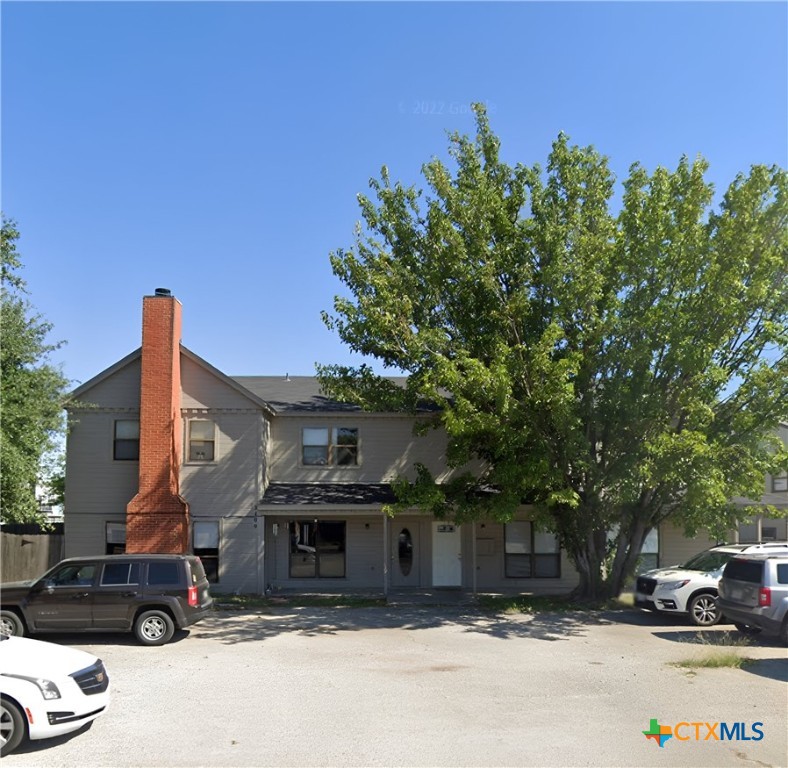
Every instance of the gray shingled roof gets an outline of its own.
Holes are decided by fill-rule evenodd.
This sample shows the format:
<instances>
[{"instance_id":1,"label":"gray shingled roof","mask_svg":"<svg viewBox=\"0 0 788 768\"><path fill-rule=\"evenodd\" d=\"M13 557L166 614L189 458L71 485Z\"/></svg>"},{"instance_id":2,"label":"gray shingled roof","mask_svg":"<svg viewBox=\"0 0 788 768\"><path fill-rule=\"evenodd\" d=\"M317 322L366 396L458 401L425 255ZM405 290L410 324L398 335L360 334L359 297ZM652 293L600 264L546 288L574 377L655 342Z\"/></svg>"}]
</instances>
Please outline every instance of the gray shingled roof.
<instances>
[{"instance_id":1,"label":"gray shingled roof","mask_svg":"<svg viewBox=\"0 0 788 768\"><path fill-rule=\"evenodd\" d=\"M298 411L321 411L350 412L362 410L359 406L332 400L323 395L316 377L298 376L287 377L259 376L232 376L233 380L266 402L277 412Z\"/></svg>"},{"instance_id":2,"label":"gray shingled roof","mask_svg":"<svg viewBox=\"0 0 788 768\"><path fill-rule=\"evenodd\" d=\"M260 504L269 505L318 505L322 504L341 505L367 505L393 503L396 499L390 485L381 483L377 484L347 484L325 483L313 484L291 483L272 483L267 487Z\"/></svg>"},{"instance_id":3,"label":"gray shingled roof","mask_svg":"<svg viewBox=\"0 0 788 768\"><path fill-rule=\"evenodd\" d=\"M336 401L325 396L322 392L317 378L305 376L231 376L233 380L267 403L277 412L300 411L323 412L359 412L363 409L358 405ZM407 379L406 377L389 377L391 381L404 386Z\"/></svg>"},{"instance_id":4,"label":"gray shingled roof","mask_svg":"<svg viewBox=\"0 0 788 768\"><path fill-rule=\"evenodd\" d=\"M305 376L231 376L230 379L263 401L277 413L298 411L315 412L359 412L364 411L360 406L330 399L323 394L317 378ZM421 412L438 410L437 404L425 402L418 404ZM408 379L404 376L392 376L386 378L404 388Z\"/></svg>"}]
</instances>

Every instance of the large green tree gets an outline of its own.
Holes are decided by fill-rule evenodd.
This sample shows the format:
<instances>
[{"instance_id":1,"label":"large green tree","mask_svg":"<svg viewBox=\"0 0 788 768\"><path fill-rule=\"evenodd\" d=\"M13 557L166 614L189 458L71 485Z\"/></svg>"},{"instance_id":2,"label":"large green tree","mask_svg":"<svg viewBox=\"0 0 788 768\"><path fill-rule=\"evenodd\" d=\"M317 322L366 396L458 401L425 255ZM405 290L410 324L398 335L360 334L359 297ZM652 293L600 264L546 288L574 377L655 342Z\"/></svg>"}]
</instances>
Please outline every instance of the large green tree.
<instances>
[{"instance_id":1,"label":"large green tree","mask_svg":"<svg viewBox=\"0 0 788 768\"><path fill-rule=\"evenodd\" d=\"M63 428L62 405L67 382L59 369L49 362L49 354L61 345L47 341L52 327L34 309L27 298L26 284L19 274L22 266L16 247L19 234L13 221L2 218L0 258L2 284L0 338L0 514L5 522L28 522L40 519L35 487L41 483L45 458L52 449Z\"/></svg>"},{"instance_id":2,"label":"large green tree","mask_svg":"<svg viewBox=\"0 0 788 768\"><path fill-rule=\"evenodd\" d=\"M434 422L447 430L450 462L459 469L475 459L480 471L460 472L454 481L438 485L422 466L414 483L398 482L399 508L415 505L461 520L492 516L505 522L525 500L533 504L541 524L555 532L580 573L579 595L592 600L618 593L634 568L647 533L669 517L692 532L702 527L722 533L743 513L728 502L733 496L761 497L765 472L786 466L786 452L774 436L777 423L788 418L788 358L786 354L788 178L783 168L756 166L736 178L716 205L705 161L682 158L674 171L632 165L619 197L607 159L592 148L573 146L563 134L553 144L546 167L504 164L484 111L477 107L477 136L450 135L450 167L436 158L422 167L429 193L391 182L386 169L371 184L373 197L359 196L362 215L353 247L330 254L333 270L348 290L323 319L351 349L410 375L405 390L374 374L371 367L318 366L326 392L374 408L412 408L426 399L442 406Z\"/></svg>"}]
</instances>

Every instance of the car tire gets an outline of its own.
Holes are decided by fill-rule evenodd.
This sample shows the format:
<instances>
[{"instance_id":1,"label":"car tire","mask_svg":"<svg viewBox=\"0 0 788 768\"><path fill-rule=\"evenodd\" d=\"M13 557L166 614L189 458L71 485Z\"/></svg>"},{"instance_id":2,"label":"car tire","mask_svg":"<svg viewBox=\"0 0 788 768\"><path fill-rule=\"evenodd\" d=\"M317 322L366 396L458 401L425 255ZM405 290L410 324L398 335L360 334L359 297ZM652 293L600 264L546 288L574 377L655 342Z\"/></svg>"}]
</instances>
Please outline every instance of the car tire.
<instances>
[{"instance_id":1,"label":"car tire","mask_svg":"<svg viewBox=\"0 0 788 768\"><path fill-rule=\"evenodd\" d=\"M741 623L734 622L734 626L738 632L745 635L750 637L755 636L761 633L762 629L759 627L748 625Z\"/></svg>"},{"instance_id":2,"label":"car tire","mask_svg":"<svg viewBox=\"0 0 788 768\"><path fill-rule=\"evenodd\" d=\"M166 644L173 636L175 628L173 620L166 612L159 610L148 610L140 614L137 618L134 625L135 635L142 645L155 646Z\"/></svg>"},{"instance_id":3,"label":"car tire","mask_svg":"<svg viewBox=\"0 0 788 768\"><path fill-rule=\"evenodd\" d=\"M788 647L788 616L783 621L779 635L780 642L784 645Z\"/></svg>"},{"instance_id":4,"label":"car tire","mask_svg":"<svg viewBox=\"0 0 788 768\"><path fill-rule=\"evenodd\" d=\"M707 593L703 593L693 597L690 601L688 607L688 612L689 618L692 624L699 627L708 627L713 626L719 622L721 614L717 605L717 599L715 595Z\"/></svg>"},{"instance_id":5,"label":"car tire","mask_svg":"<svg viewBox=\"0 0 788 768\"><path fill-rule=\"evenodd\" d=\"M25 739L28 734L24 717L18 706L3 696L0 700L0 756L4 757L16 749Z\"/></svg>"},{"instance_id":6,"label":"car tire","mask_svg":"<svg viewBox=\"0 0 788 768\"><path fill-rule=\"evenodd\" d=\"M17 614L12 611L4 610L0 612L0 633L11 636L22 637L25 635L25 627L22 621Z\"/></svg>"}]
</instances>

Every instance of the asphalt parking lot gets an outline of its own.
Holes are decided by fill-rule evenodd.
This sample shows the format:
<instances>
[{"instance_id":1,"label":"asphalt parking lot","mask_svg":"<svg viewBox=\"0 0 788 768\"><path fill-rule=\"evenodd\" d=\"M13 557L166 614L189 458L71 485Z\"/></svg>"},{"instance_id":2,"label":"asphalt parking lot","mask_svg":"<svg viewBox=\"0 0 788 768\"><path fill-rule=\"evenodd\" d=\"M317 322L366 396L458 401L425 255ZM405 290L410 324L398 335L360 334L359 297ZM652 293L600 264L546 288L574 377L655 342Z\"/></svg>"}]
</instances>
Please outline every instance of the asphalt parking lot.
<instances>
[{"instance_id":1,"label":"asphalt parking lot","mask_svg":"<svg viewBox=\"0 0 788 768\"><path fill-rule=\"evenodd\" d=\"M111 709L90 727L69 736L34 744L2 760L5 768L20 766L108 766L759 766L788 766L788 652L767 640L735 650L757 661L743 668L683 669L672 664L712 652L730 642L726 626L703 631L634 610L603 614L554 614L531 617L481 614L470 607L413 606L368 608L280 608L264 613L219 612L161 648L140 647L126 635L49 635L42 638L88 650L104 659L114 688ZM686 722L663 746L643 735L653 720L672 727ZM715 739L723 722L729 738Z\"/></svg>"}]
</instances>

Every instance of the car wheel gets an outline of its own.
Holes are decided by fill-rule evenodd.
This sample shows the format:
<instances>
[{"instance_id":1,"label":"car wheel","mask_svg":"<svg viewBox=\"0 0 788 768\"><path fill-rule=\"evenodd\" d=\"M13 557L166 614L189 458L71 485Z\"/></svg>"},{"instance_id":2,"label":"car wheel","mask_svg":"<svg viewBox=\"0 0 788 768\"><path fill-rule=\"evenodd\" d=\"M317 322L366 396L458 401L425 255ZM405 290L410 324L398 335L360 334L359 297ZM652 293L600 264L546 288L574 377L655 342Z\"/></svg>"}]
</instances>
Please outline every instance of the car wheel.
<instances>
[{"instance_id":1,"label":"car wheel","mask_svg":"<svg viewBox=\"0 0 788 768\"><path fill-rule=\"evenodd\" d=\"M720 618L720 614L715 596L710 594L701 594L692 598L688 607L688 611L690 620L694 625L702 627L708 627L717 624Z\"/></svg>"},{"instance_id":2,"label":"car wheel","mask_svg":"<svg viewBox=\"0 0 788 768\"><path fill-rule=\"evenodd\" d=\"M135 634L137 638L142 644L151 646L162 645L168 642L173 636L175 627L172 619L166 612L157 610L149 610L140 614L136 620L134 627Z\"/></svg>"},{"instance_id":3,"label":"car wheel","mask_svg":"<svg viewBox=\"0 0 788 768\"><path fill-rule=\"evenodd\" d=\"M788 617L786 617L782 624L779 636L780 641L783 645L788 646Z\"/></svg>"},{"instance_id":4,"label":"car wheel","mask_svg":"<svg viewBox=\"0 0 788 768\"><path fill-rule=\"evenodd\" d=\"M5 610L0 612L0 633L5 635L21 637L25 635L25 628L20 618L14 612Z\"/></svg>"},{"instance_id":5,"label":"car wheel","mask_svg":"<svg viewBox=\"0 0 788 768\"><path fill-rule=\"evenodd\" d=\"M26 727L24 718L18 707L6 698L0 699L0 756L4 757L18 747L22 741L26 738Z\"/></svg>"},{"instance_id":6,"label":"car wheel","mask_svg":"<svg viewBox=\"0 0 788 768\"><path fill-rule=\"evenodd\" d=\"M761 633L761 628L741 623L734 622L734 626L739 632L748 636L753 636L757 635Z\"/></svg>"}]
</instances>

